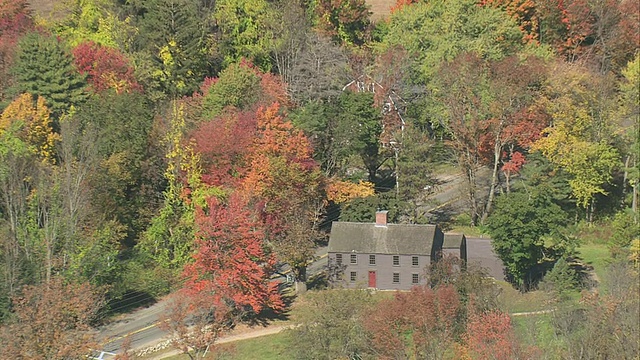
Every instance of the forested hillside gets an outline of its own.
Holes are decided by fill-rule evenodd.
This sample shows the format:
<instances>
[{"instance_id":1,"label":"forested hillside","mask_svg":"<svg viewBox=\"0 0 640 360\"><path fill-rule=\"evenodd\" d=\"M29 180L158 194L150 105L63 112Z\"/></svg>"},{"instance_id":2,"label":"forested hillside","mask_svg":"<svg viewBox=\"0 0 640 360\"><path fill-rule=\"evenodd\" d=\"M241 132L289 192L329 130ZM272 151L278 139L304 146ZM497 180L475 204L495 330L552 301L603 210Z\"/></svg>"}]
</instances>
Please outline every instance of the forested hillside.
<instances>
[{"instance_id":1,"label":"forested hillside","mask_svg":"<svg viewBox=\"0 0 640 360\"><path fill-rule=\"evenodd\" d=\"M26 0L0 0L0 345L19 358L63 359L80 357L95 345L86 331L106 316L179 290L191 307L205 305L205 318L221 326L267 309L279 312L286 306L271 276L281 264L288 264L300 286L307 280L306 268L318 245L326 242L331 220L372 221L376 208L389 209L392 222L414 223L441 222L442 227L463 226L492 235L495 250L505 264L511 283L522 292L536 288L544 265L572 259L584 238L599 229L610 251L611 262L624 264L637 277L640 243L638 220L640 135L640 4L635 0L397 0L386 17L372 15L365 0L67 0L37 3L37 14ZM443 172L464 177L464 211L449 218L434 218L424 210L425 189L434 188ZM381 311L371 325L379 331L386 317ZM470 324L480 327L486 314L477 313Z\"/></svg>"}]
</instances>

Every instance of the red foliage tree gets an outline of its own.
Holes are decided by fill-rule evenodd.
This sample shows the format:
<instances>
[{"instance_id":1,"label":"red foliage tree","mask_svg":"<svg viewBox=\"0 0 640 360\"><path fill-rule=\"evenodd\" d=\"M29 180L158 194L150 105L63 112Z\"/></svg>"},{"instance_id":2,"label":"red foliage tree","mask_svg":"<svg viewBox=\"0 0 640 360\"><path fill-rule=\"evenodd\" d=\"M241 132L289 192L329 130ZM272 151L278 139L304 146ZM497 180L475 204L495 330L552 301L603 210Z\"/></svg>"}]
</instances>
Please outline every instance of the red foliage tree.
<instances>
[{"instance_id":1,"label":"red foliage tree","mask_svg":"<svg viewBox=\"0 0 640 360\"><path fill-rule=\"evenodd\" d=\"M79 44L73 51L74 61L79 73L87 75L87 80L95 92L100 92L109 89L114 89L117 93L135 91L141 91L142 87L137 82L134 76L134 71L128 60L122 53L115 49L99 45L91 41Z\"/></svg>"},{"instance_id":2,"label":"red foliage tree","mask_svg":"<svg viewBox=\"0 0 640 360\"><path fill-rule=\"evenodd\" d=\"M208 198L208 209L197 209L196 215L197 235L194 262L186 266L184 272L186 279L185 288L192 294L206 293L211 295L211 301L220 306L232 302L234 308L241 310L250 309L255 312L260 312L264 307L279 310L284 306L277 291L278 283L268 281L276 261L274 257L265 250L264 237L259 221L247 207L246 201L240 196L232 193L226 205L214 197Z\"/></svg>"},{"instance_id":3,"label":"red foliage tree","mask_svg":"<svg viewBox=\"0 0 640 360\"><path fill-rule=\"evenodd\" d=\"M203 171L203 180L206 184L218 186L222 185L234 187L240 183L249 169L248 163L252 145L257 131L255 112L239 112L233 111L201 124L191 136L195 141L195 150L201 155Z\"/></svg>"},{"instance_id":4,"label":"red foliage tree","mask_svg":"<svg viewBox=\"0 0 640 360\"><path fill-rule=\"evenodd\" d=\"M492 311L487 313L471 315L467 324L467 329L466 333L463 337L466 342L466 352L474 359L487 359L499 360L522 359L531 359L535 358L535 349L522 349L515 336L509 315L498 311Z\"/></svg>"},{"instance_id":5,"label":"red foliage tree","mask_svg":"<svg viewBox=\"0 0 640 360\"><path fill-rule=\"evenodd\" d=\"M441 354L452 344L457 330L456 325L461 313L461 309L458 294L453 285L439 287L434 290L427 286L416 287L406 293L397 293L393 299L384 300L377 304L369 315L364 320L365 329L369 332L372 347L379 359L414 358L431 358L433 354Z\"/></svg>"},{"instance_id":6,"label":"red foliage tree","mask_svg":"<svg viewBox=\"0 0 640 360\"><path fill-rule=\"evenodd\" d=\"M508 157L507 153L503 154L503 158L509 158L509 160L504 163L501 169L505 176L506 180L506 190L508 194L510 191L510 179L512 174L518 173L526 161L525 157L521 153L517 151L513 151Z\"/></svg>"}]
</instances>

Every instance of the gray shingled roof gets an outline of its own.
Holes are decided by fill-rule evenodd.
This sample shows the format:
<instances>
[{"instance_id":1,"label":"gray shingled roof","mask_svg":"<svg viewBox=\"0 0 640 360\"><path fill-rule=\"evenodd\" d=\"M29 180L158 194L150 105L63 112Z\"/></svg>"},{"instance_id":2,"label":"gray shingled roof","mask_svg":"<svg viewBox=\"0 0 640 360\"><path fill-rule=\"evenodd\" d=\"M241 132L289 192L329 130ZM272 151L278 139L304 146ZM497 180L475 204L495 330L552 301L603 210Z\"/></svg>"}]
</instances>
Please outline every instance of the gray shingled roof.
<instances>
[{"instance_id":1,"label":"gray shingled roof","mask_svg":"<svg viewBox=\"0 0 640 360\"><path fill-rule=\"evenodd\" d=\"M444 240L442 248L445 249L459 249L461 246L464 236L463 234L445 233L444 236Z\"/></svg>"},{"instance_id":2,"label":"gray shingled roof","mask_svg":"<svg viewBox=\"0 0 640 360\"><path fill-rule=\"evenodd\" d=\"M329 241L328 252L338 252L343 253L352 252L359 253L380 254L431 255L431 250L436 230L436 225L390 224L386 226L377 226L373 223L333 222Z\"/></svg>"}]
</instances>

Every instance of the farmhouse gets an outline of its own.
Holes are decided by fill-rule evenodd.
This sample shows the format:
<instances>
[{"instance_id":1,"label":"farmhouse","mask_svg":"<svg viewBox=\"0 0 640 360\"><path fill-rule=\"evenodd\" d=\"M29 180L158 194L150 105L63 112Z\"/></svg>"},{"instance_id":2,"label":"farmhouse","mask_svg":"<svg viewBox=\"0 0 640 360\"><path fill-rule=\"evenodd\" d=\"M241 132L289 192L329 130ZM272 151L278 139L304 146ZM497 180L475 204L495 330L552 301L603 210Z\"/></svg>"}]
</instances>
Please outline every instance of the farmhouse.
<instances>
[{"instance_id":1,"label":"farmhouse","mask_svg":"<svg viewBox=\"0 0 640 360\"><path fill-rule=\"evenodd\" d=\"M391 224L387 222L387 211L377 211L376 216L376 223L333 222L328 249L328 256L332 281L341 283L346 287L367 287L388 290L407 290L413 286L426 283L427 279L425 272L426 267L442 257L445 235L437 225ZM463 235L448 236L447 252L466 258L466 241Z\"/></svg>"}]
</instances>

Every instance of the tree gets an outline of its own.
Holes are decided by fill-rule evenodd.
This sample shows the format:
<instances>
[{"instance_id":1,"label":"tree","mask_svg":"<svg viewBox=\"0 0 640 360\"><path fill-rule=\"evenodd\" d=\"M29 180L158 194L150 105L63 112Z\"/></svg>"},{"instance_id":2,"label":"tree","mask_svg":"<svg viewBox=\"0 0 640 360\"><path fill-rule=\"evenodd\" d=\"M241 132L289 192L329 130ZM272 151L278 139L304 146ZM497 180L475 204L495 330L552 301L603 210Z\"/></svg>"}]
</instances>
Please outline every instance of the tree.
<instances>
[{"instance_id":1,"label":"tree","mask_svg":"<svg viewBox=\"0 0 640 360\"><path fill-rule=\"evenodd\" d=\"M640 340L640 326L636 320L640 314L640 303L637 294L640 290L637 270L628 264L620 263L615 263L607 268L605 283L609 284L606 293L590 292L583 292L578 309L572 308L567 310L554 312L552 324L567 346L563 356L569 358L585 358L594 359L606 357L614 354L623 358L636 358L640 353L637 345Z\"/></svg>"},{"instance_id":2,"label":"tree","mask_svg":"<svg viewBox=\"0 0 640 360\"><path fill-rule=\"evenodd\" d=\"M549 195L542 194L513 193L501 196L497 199L494 211L488 218L486 225L492 238L492 245L496 253L503 263L515 286L525 292L533 283L535 266L544 258L547 250L543 237L555 233L566 221L566 216L559 206L553 203Z\"/></svg>"},{"instance_id":3,"label":"tree","mask_svg":"<svg viewBox=\"0 0 640 360\"><path fill-rule=\"evenodd\" d=\"M21 295L13 298L13 304L15 316L14 320L1 329L0 342L3 346L2 358L55 359L81 358L97 347L92 330L92 326L104 304L104 299L102 291L93 287L87 283L66 283L62 278L53 278L50 282L35 286L25 286L22 290Z\"/></svg>"},{"instance_id":4,"label":"tree","mask_svg":"<svg viewBox=\"0 0 640 360\"><path fill-rule=\"evenodd\" d=\"M314 243L320 236L316 232L324 202L321 195L322 176L316 164L311 157L311 148L309 142L302 132L294 127L287 119L279 115L280 104L275 103L267 108L261 108L256 112L258 132L249 158L251 166L243 182L241 189L252 197L262 209L262 214L268 237L272 242L279 259L291 265L294 274L301 286L306 279L306 267L314 252Z\"/></svg>"},{"instance_id":5,"label":"tree","mask_svg":"<svg viewBox=\"0 0 640 360\"><path fill-rule=\"evenodd\" d=\"M340 157L345 158L353 154L360 156L368 173L368 181L375 182L377 172L382 162L380 151L380 135L382 131L382 119L381 112L377 108L373 106L373 93L362 93L344 92L339 99L339 109L337 123L334 130L334 137L335 145L340 152Z\"/></svg>"},{"instance_id":6,"label":"tree","mask_svg":"<svg viewBox=\"0 0 640 360\"><path fill-rule=\"evenodd\" d=\"M636 222L638 219L638 213L639 193L638 188L640 184L640 171L637 164L640 160L640 149L637 145L640 141L640 104L638 99L640 99L640 55L636 55L635 59L629 63L622 73L624 78L620 84L619 100L621 105L617 115L619 128L621 129L622 147L625 158L625 164L623 184L623 194L626 194L628 187L632 188L631 208L635 215Z\"/></svg>"},{"instance_id":7,"label":"tree","mask_svg":"<svg viewBox=\"0 0 640 360\"><path fill-rule=\"evenodd\" d=\"M30 11L25 0L2 0L0 3L0 105L6 100L6 92L13 81L10 71L13 62L18 40L25 33L33 29L33 23Z\"/></svg>"},{"instance_id":8,"label":"tree","mask_svg":"<svg viewBox=\"0 0 640 360\"><path fill-rule=\"evenodd\" d=\"M635 239L640 238L640 231L634 219L633 213L622 211L615 215L612 222L612 226L614 231L609 240L608 244L611 257L615 260L619 260L627 258L629 254L631 242Z\"/></svg>"},{"instance_id":9,"label":"tree","mask_svg":"<svg viewBox=\"0 0 640 360\"><path fill-rule=\"evenodd\" d=\"M369 18L370 14L369 7L364 0L321 0L316 3L317 23L317 27L323 32L332 37L335 42L342 44L360 46L364 44L367 38L370 22Z\"/></svg>"},{"instance_id":10,"label":"tree","mask_svg":"<svg viewBox=\"0 0 640 360\"><path fill-rule=\"evenodd\" d=\"M242 312L250 311L257 313L264 309L280 310L284 307L278 291L278 283L271 282L270 278L275 264L275 257L268 252L259 220L249 209L245 200L238 194L231 194L226 205L214 197L207 198L207 208L196 208L196 222L197 226L194 262L185 266L184 275L186 279L185 288L195 294L204 293L208 294L216 307L228 304L232 308Z\"/></svg>"},{"instance_id":11,"label":"tree","mask_svg":"<svg viewBox=\"0 0 640 360\"><path fill-rule=\"evenodd\" d=\"M370 345L377 358L389 359L404 358L417 358L442 359L446 350L452 343L458 332L457 323L461 309L457 291L451 286L442 286L432 290L429 286L418 286L405 293L397 292L393 298L380 301L364 319L365 328L369 335Z\"/></svg>"},{"instance_id":12,"label":"tree","mask_svg":"<svg viewBox=\"0 0 640 360\"><path fill-rule=\"evenodd\" d=\"M533 359L540 355L535 353L533 349L522 349L516 338L511 320L508 314L505 314L499 311L490 312L472 315L467 325L467 330L464 336L466 355L476 359L493 359L497 360L520 359Z\"/></svg>"},{"instance_id":13,"label":"tree","mask_svg":"<svg viewBox=\"0 0 640 360\"><path fill-rule=\"evenodd\" d=\"M18 44L18 51L16 55L15 64L12 70L16 78L14 90L19 93L29 93L35 96L43 96L55 122L71 109L85 102L88 97L85 90L86 84L84 77L78 73L73 64L73 59L63 43L55 37L32 32L24 36ZM58 124L54 122L54 128L58 128Z\"/></svg>"},{"instance_id":14,"label":"tree","mask_svg":"<svg viewBox=\"0 0 640 360\"><path fill-rule=\"evenodd\" d=\"M303 298L307 306L300 308L300 312L296 313L294 320L298 326L293 327L289 332L290 337L295 340L296 346L292 348L292 359L319 359L358 358L366 353L367 337L363 327L363 322L374 300L368 290L328 290L308 292Z\"/></svg>"},{"instance_id":15,"label":"tree","mask_svg":"<svg viewBox=\"0 0 640 360\"><path fill-rule=\"evenodd\" d=\"M165 94L176 97L192 94L197 88L198 84L205 76L210 75L212 69L208 61L209 45L206 34L211 30L212 26L210 17L212 12L211 3L204 1L172 0L152 0L144 2L137 11L144 14L139 20L139 35L137 39L137 44L140 49L146 49L152 56L152 63L151 76Z\"/></svg>"},{"instance_id":16,"label":"tree","mask_svg":"<svg viewBox=\"0 0 640 360\"><path fill-rule=\"evenodd\" d=\"M290 73L284 79L287 85L287 90L293 100L300 104L305 104L309 101L323 101L336 98L342 93L342 88L350 79L350 70L347 57L343 49L331 42L329 38L315 32L308 32L305 37L303 45L298 49L300 53L292 63Z\"/></svg>"},{"instance_id":17,"label":"tree","mask_svg":"<svg viewBox=\"0 0 640 360\"><path fill-rule=\"evenodd\" d=\"M442 64L452 60L463 51L477 53L481 58L497 60L514 53L521 47L521 34L516 23L505 13L501 10L479 6L475 0L454 1L440 0L417 3L403 7L391 14L388 33L381 44L383 49L400 45L415 59L411 66L413 82L427 85Z\"/></svg>"},{"instance_id":18,"label":"tree","mask_svg":"<svg viewBox=\"0 0 640 360\"><path fill-rule=\"evenodd\" d=\"M5 108L0 117L0 131L9 129L10 127L15 126L20 129L19 137L32 147L32 151L39 156L41 160L52 163L55 162L55 146L58 139L59 141L59 135L53 132L49 110L45 103L44 98L38 96L35 100L32 95L24 93L20 95L10 104Z\"/></svg>"},{"instance_id":19,"label":"tree","mask_svg":"<svg viewBox=\"0 0 640 360\"><path fill-rule=\"evenodd\" d=\"M251 151L251 147L255 139L257 128L255 112L249 111L225 111L225 113L207 121L201 123L191 135L195 143L195 151L200 154L203 171L202 178L205 183L209 185L235 187L239 185L249 170ZM216 134L215 141L212 141L212 134Z\"/></svg>"},{"instance_id":20,"label":"tree","mask_svg":"<svg viewBox=\"0 0 640 360\"><path fill-rule=\"evenodd\" d=\"M557 168L561 168L571 175L569 182L573 197L577 200L577 204L585 210L586 220L591 221L595 210L596 194L606 194L605 185L612 181L612 171L621 163L617 149L612 145L613 129L612 114L614 107L612 95L612 85L606 76L599 76L572 65L560 64L555 76L549 78L545 96L540 99L553 120L551 125L544 130L544 136L535 142L532 148L541 152Z\"/></svg>"},{"instance_id":21,"label":"tree","mask_svg":"<svg viewBox=\"0 0 640 360\"><path fill-rule=\"evenodd\" d=\"M514 56L494 61L486 61L473 54L464 53L457 57L450 63L442 66L436 76L434 89L437 93L438 101L446 108L443 121L445 129L449 132L452 146L457 155L460 168L467 176L468 194L473 225L478 220L483 222L491 211L494 197L499 185L499 171L503 154L508 146L512 154L515 148L527 149L531 141L522 130L530 127L530 135L536 139L535 129L541 127L536 116L531 111L539 87L543 80L537 59L530 58L523 61ZM489 164L492 169L489 194L484 206L480 205L477 192L476 168L482 164ZM457 75L462 72L469 74L462 79Z\"/></svg>"},{"instance_id":22,"label":"tree","mask_svg":"<svg viewBox=\"0 0 640 360\"><path fill-rule=\"evenodd\" d=\"M108 219L116 219L128 228L127 246L132 246L137 235L145 227L150 215L142 216L142 209L155 207L154 197L146 197L142 190L142 183L154 184L153 171L142 171L147 167L152 169L154 159L148 152L149 136L153 119L149 103L143 94L137 92L117 94L113 91L106 91L98 96L94 96L73 115L86 130L96 132L96 150L100 160L100 166L89 179L92 189L92 203Z\"/></svg>"},{"instance_id":23,"label":"tree","mask_svg":"<svg viewBox=\"0 0 640 360\"><path fill-rule=\"evenodd\" d=\"M224 67L237 62L243 58L248 59L260 69L265 72L270 71L272 66L269 52L272 47L273 37L272 23L275 21L276 15L271 2L263 0L220 0L215 2L215 9L211 17L216 21L219 34L219 39L216 49L218 54L221 58Z\"/></svg>"},{"instance_id":24,"label":"tree","mask_svg":"<svg viewBox=\"0 0 640 360\"><path fill-rule=\"evenodd\" d=\"M384 192L371 196L354 198L341 205L340 221L357 222L375 222L375 214L376 210L383 209L389 211L388 216L388 221L394 223L399 223L403 216L409 212L407 204L398 200L394 193L390 192Z\"/></svg>"},{"instance_id":25,"label":"tree","mask_svg":"<svg viewBox=\"0 0 640 360\"><path fill-rule=\"evenodd\" d=\"M288 97L285 90L285 85L273 75L262 71L246 60L229 65L225 70L221 71L218 78L206 79L202 87L203 96L201 100L204 120L210 120L221 115L224 109L229 107L239 110L249 110L254 111L260 106L268 106L275 102L279 102L283 107L288 104Z\"/></svg>"},{"instance_id":26,"label":"tree","mask_svg":"<svg viewBox=\"0 0 640 360\"><path fill-rule=\"evenodd\" d=\"M115 49L99 45L93 42L84 42L73 48L74 63L81 75L87 76L87 81L91 87L96 92L100 92L109 89L113 89L117 93L135 91L141 91L142 89L135 79L133 67L129 63L122 53Z\"/></svg>"},{"instance_id":27,"label":"tree","mask_svg":"<svg viewBox=\"0 0 640 360\"><path fill-rule=\"evenodd\" d=\"M87 41L114 48L129 49L131 44L132 36L137 30L133 25L130 17L121 17L120 11L117 7L117 2L112 0L62 0L56 8L53 23L46 24L58 35L63 38L73 47Z\"/></svg>"},{"instance_id":28,"label":"tree","mask_svg":"<svg viewBox=\"0 0 640 360\"><path fill-rule=\"evenodd\" d=\"M172 345L193 360L203 359L206 354L215 352L215 343L220 336L230 330L237 318L230 307L226 304L219 302L212 293L202 292L194 294L182 290L172 297L168 312L161 316L160 327L172 334Z\"/></svg>"}]
</instances>

